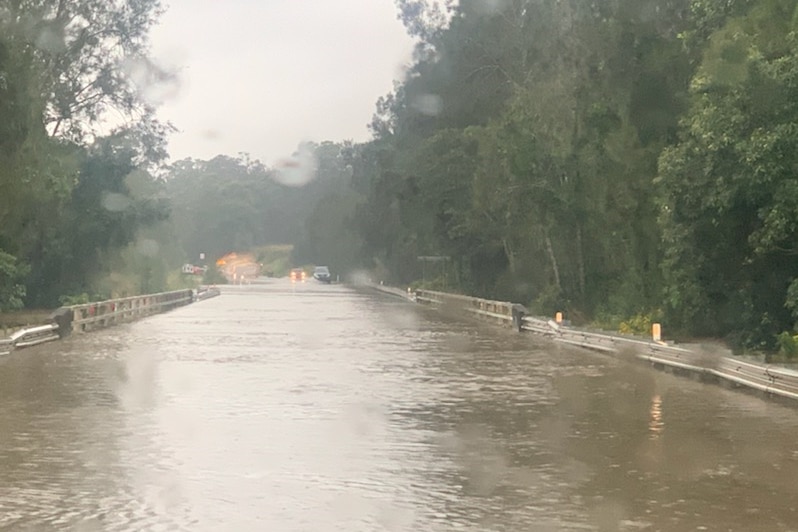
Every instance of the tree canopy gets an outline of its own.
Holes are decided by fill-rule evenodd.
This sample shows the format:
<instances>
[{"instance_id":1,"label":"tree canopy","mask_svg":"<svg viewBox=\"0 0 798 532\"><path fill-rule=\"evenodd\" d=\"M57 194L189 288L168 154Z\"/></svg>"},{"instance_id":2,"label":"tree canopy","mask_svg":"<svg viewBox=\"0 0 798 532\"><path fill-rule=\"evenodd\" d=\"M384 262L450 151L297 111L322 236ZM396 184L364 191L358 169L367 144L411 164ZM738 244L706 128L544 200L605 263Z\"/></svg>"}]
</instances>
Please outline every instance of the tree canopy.
<instances>
[{"instance_id":1,"label":"tree canopy","mask_svg":"<svg viewBox=\"0 0 798 532\"><path fill-rule=\"evenodd\" d=\"M662 318L686 334L722 336L741 346L772 347L779 331L793 331L798 308L795 254L798 211L795 206L794 82L796 2L787 0L621 0L606 2L516 0L454 3L397 0L402 21L419 41L414 64L392 93L380 99L371 125L375 139L358 149L351 188L363 198L352 210L363 253L388 281L404 284L422 278L423 256L449 256L445 280L461 291L522 301L545 313L563 309L576 316L611 324L636 315Z\"/></svg>"},{"instance_id":2,"label":"tree canopy","mask_svg":"<svg viewBox=\"0 0 798 532\"><path fill-rule=\"evenodd\" d=\"M0 1L0 252L4 252L4 271L16 270L1 281L3 292L17 294L0 302L0 308L17 305L23 296L29 305L55 306L60 295L92 290L98 280L111 272L110 258L134 242L138 229L164 219L168 209L151 197L134 197L130 184L136 173L151 169L166 157L164 139L170 128L154 119L154 108L147 92L155 82L166 81L170 76L153 65L146 55L147 35L161 8L156 0L74 0ZM115 117L111 134L100 135L100 131L108 129L111 110Z\"/></svg>"}]
</instances>

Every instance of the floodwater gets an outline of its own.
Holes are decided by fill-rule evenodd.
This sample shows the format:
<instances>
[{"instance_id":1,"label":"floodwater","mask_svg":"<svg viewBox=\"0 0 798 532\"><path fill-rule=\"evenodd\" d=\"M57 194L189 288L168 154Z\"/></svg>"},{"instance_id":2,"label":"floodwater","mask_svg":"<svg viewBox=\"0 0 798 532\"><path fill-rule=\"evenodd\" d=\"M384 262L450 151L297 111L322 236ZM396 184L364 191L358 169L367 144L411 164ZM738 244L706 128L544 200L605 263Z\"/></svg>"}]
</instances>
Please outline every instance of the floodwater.
<instances>
[{"instance_id":1,"label":"floodwater","mask_svg":"<svg viewBox=\"0 0 798 532\"><path fill-rule=\"evenodd\" d=\"M619 531L798 531L798 410L747 394L658 372L638 362L552 344L530 335L454 318L396 299L310 282L294 286L282 279L259 285L224 288L222 296L136 322L0 357L0 530L152 531Z\"/></svg>"}]
</instances>

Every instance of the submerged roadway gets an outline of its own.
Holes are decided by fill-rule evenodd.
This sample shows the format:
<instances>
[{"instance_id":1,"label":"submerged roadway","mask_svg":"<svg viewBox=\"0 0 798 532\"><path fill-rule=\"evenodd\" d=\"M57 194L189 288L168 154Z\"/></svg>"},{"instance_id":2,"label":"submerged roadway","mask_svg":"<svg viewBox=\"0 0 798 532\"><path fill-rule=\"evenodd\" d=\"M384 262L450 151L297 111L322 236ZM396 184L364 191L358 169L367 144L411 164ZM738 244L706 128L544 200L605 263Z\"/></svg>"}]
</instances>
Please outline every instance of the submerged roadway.
<instances>
[{"instance_id":1,"label":"submerged roadway","mask_svg":"<svg viewBox=\"0 0 798 532\"><path fill-rule=\"evenodd\" d=\"M656 371L635 362L560 345L485 324L449 318L425 307L340 286L273 280L264 284L223 288L222 296L128 324L13 353L0 361L0 530L373 531L583 531L587 530L716 531L798 531L798 409Z\"/></svg>"}]
</instances>

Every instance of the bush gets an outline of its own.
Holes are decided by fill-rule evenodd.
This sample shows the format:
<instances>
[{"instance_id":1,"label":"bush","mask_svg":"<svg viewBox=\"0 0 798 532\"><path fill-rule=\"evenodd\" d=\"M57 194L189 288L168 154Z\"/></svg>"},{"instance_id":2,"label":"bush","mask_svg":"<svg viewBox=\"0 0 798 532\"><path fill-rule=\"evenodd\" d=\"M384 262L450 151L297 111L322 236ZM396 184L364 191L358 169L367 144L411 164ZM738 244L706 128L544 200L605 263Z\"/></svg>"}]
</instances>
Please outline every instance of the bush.
<instances>
[{"instance_id":1,"label":"bush","mask_svg":"<svg viewBox=\"0 0 798 532\"><path fill-rule=\"evenodd\" d=\"M777 343L779 347L779 353L788 359L794 359L798 353L798 336L795 336L785 331L781 333L777 336Z\"/></svg>"},{"instance_id":2,"label":"bush","mask_svg":"<svg viewBox=\"0 0 798 532\"><path fill-rule=\"evenodd\" d=\"M59 297L59 303L63 306L69 306L90 303L91 299L88 294L84 292L84 293L76 295L63 295Z\"/></svg>"},{"instance_id":3,"label":"bush","mask_svg":"<svg viewBox=\"0 0 798 532\"><path fill-rule=\"evenodd\" d=\"M616 330L622 334L626 334L646 336L652 334L652 324L662 321L662 313L659 309L648 312L641 312L633 316L624 318L615 315L601 314L594 322L594 326L607 330Z\"/></svg>"},{"instance_id":4,"label":"bush","mask_svg":"<svg viewBox=\"0 0 798 532\"><path fill-rule=\"evenodd\" d=\"M646 335L650 334L652 329L652 316L649 314L638 314L619 323L618 331L623 334Z\"/></svg>"},{"instance_id":5,"label":"bush","mask_svg":"<svg viewBox=\"0 0 798 532\"><path fill-rule=\"evenodd\" d=\"M0 250L0 311L20 309L24 306L23 300L26 295L26 289L21 280L29 273L29 268L25 265L18 263L16 257Z\"/></svg>"},{"instance_id":6,"label":"bush","mask_svg":"<svg viewBox=\"0 0 798 532\"><path fill-rule=\"evenodd\" d=\"M203 284L210 285L227 284L227 279L216 266L211 266L206 271L203 276Z\"/></svg>"}]
</instances>

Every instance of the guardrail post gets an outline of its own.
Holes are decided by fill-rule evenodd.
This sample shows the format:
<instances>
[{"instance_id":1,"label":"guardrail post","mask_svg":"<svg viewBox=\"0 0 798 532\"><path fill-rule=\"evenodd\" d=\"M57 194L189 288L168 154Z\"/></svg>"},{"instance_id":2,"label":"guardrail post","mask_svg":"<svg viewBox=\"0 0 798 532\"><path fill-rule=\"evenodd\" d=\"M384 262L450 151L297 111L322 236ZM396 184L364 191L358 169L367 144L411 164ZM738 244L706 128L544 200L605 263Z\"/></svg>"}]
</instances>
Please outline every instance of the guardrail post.
<instances>
[{"instance_id":1,"label":"guardrail post","mask_svg":"<svg viewBox=\"0 0 798 532\"><path fill-rule=\"evenodd\" d=\"M72 309L67 307L62 307L57 309L50 315L50 319L58 325L58 330L57 330L59 337L63 338L69 335L72 330L72 324L74 313Z\"/></svg>"},{"instance_id":2,"label":"guardrail post","mask_svg":"<svg viewBox=\"0 0 798 532\"><path fill-rule=\"evenodd\" d=\"M518 332L521 332L523 327L523 318L526 313L526 308L519 304L513 304L511 308L512 317L514 326Z\"/></svg>"}]
</instances>

